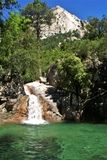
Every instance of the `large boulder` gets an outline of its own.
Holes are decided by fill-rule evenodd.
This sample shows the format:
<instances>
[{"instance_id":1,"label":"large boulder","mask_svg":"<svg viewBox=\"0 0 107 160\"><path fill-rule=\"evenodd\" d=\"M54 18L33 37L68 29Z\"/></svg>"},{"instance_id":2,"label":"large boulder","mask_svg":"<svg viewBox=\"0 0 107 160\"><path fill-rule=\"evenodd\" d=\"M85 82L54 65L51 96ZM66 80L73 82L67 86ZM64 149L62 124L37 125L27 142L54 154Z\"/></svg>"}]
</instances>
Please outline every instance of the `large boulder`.
<instances>
[{"instance_id":1,"label":"large boulder","mask_svg":"<svg viewBox=\"0 0 107 160\"><path fill-rule=\"evenodd\" d=\"M58 77L57 66L54 64L52 64L49 68L47 74L47 82L49 82L49 85L56 87L57 87Z\"/></svg>"}]
</instances>

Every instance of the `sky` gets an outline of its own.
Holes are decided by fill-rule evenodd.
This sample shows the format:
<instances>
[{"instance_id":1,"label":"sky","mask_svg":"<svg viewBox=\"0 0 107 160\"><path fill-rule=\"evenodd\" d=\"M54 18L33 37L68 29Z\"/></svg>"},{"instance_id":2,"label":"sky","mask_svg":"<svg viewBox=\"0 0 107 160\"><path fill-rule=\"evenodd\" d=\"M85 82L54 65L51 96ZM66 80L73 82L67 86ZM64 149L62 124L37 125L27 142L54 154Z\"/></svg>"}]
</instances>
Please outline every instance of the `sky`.
<instances>
[{"instance_id":1,"label":"sky","mask_svg":"<svg viewBox=\"0 0 107 160\"><path fill-rule=\"evenodd\" d=\"M71 13L74 14L78 17L83 20L85 20L90 17L90 16L95 17L101 18L104 14L105 15L107 16L107 0L43 0L41 1L46 2L49 7L56 7L54 6L58 5L62 7ZM26 5L31 2L33 2L33 0L18 0L22 7Z\"/></svg>"}]
</instances>

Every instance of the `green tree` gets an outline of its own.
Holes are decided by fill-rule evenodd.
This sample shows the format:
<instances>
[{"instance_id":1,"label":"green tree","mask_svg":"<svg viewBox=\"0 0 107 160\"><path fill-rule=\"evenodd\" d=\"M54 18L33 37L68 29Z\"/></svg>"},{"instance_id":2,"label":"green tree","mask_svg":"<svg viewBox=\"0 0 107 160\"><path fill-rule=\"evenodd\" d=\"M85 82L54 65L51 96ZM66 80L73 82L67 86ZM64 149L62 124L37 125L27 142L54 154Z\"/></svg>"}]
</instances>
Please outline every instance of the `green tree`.
<instances>
[{"instance_id":1,"label":"green tree","mask_svg":"<svg viewBox=\"0 0 107 160\"><path fill-rule=\"evenodd\" d=\"M0 0L0 40L1 38L2 30L4 26L3 27L4 15L4 9L5 11L10 9L17 4L17 1L15 0Z\"/></svg>"},{"instance_id":2,"label":"green tree","mask_svg":"<svg viewBox=\"0 0 107 160\"><path fill-rule=\"evenodd\" d=\"M71 104L72 106L72 95L74 92L77 98L78 105L79 107L79 94L81 90L81 88L85 88L88 84L87 74L84 66L82 62L81 63L81 59L73 54L65 54L67 55L63 56L62 60L59 60L57 66L58 66L59 80L59 86L63 89L70 93L70 98Z\"/></svg>"},{"instance_id":3,"label":"green tree","mask_svg":"<svg viewBox=\"0 0 107 160\"><path fill-rule=\"evenodd\" d=\"M37 39L40 39L42 27L43 27L43 24L51 25L51 23L53 15L52 11L49 9L47 5L39 0L34 0L34 2L27 5L22 12L22 14L30 18L32 22L33 23L31 23L33 27L34 27L36 31Z\"/></svg>"},{"instance_id":4,"label":"green tree","mask_svg":"<svg viewBox=\"0 0 107 160\"><path fill-rule=\"evenodd\" d=\"M84 38L88 38L92 40L96 39L97 37L97 39L103 37L106 32L107 34L107 17L105 16L103 16L102 19L99 19L95 17L93 18L94 17L89 18L89 22L86 27L87 29L87 31L84 37Z\"/></svg>"},{"instance_id":5,"label":"green tree","mask_svg":"<svg viewBox=\"0 0 107 160\"><path fill-rule=\"evenodd\" d=\"M8 56L11 54L13 54L14 50L16 49L16 45L18 45L19 40L20 42L20 38L23 34L23 33L27 28L27 24L29 21L29 19L27 19L23 16L22 16L18 13L12 13L14 12L10 13L10 16L6 22L5 20L4 30L2 34L2 38L1 36L2 39L0 48L1 48L0 52L3 52L0 54L4 54L3 53Z\"/></svg>"},{"instance_id":6,"label":"green tree","mask_svg":"<svg viewBox=\"0 0 107 160\"><path fill-rule=\"evenodd\" d=\"M0 21L2 18L4 9L8 9L12 8L12 6L17 4L17 1L15 0L0 0Z\"/></svg>"},{"instance_id":7,"label":"green tree","mask_svg":"<svg viewBox=\"0 0 107 160\"><path fill-rule=\"evenodd\" d=\"M0 47L0 73L2 74L7 73L10 71L14 72L19 72L22 76L25 82L26 81L34 80L34 77L36 77L37 74L35 74L34 68L37 67L38 62L36 60L34 56L36 51L36 41L32 33L27 26L28 22L29 24L29 19L27 19L23 16L18 13L13 13L13 11L10 15L9 19L5 22L5 28L2 35L2 39ZM33 75L33 71L34 72L34 76ZM34 44L35 41L35 46Z\"/></svg>"}]
</instances>

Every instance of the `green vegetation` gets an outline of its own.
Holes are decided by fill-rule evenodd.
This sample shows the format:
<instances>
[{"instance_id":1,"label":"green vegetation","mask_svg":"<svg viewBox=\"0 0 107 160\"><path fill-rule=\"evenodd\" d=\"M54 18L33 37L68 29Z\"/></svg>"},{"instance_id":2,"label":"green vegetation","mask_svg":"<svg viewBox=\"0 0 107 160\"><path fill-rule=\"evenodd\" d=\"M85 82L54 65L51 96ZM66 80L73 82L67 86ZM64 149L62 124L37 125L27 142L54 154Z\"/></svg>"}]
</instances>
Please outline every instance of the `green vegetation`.
<instances>
[{"instance_id":1,"label":"green vegetation","mask_svg":"<svg viewBox=\"0 0 107 160\"><path fill-rule=\"evenodd\" d=\"M39 0L34 0L34 2L27 5L24 9L22 13L24 15L30 19L31 19L31 26L35 28L36 32L37 39L40 39L42 26L44 24L51 25L51 23L53 16L52 12L45 3L44 3Z\"/></svg>"},{"instance_id":2,"label":"green vegetation","mask_svg":"<svg viewBox=\"0 0 107 160\"><path fill-rule=\"evenodd\" d=\"M84 66L82 63L80 58L76 56L72 53L69 54L65 54L59 62L58 60L57 69L58 67L59 78L60 76L59 81L59 85L57 86L61 86L60 87L68 92L69 92L70 96L70 101L71 99L70 106L72 106L72 96L74 92L76 95L77 100L78 104L78 108L79 106L79 94L81 89L86 87L88 80L87 74Z\"/></svg>"}]
</instances>

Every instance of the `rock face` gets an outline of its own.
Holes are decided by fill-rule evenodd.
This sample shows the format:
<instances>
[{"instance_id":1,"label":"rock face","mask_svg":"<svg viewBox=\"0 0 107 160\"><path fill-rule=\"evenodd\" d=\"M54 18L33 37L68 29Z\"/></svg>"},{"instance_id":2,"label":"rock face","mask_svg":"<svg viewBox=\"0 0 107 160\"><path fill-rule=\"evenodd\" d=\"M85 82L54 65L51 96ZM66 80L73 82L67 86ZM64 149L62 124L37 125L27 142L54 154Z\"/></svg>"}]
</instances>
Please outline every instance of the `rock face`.
<instances>
[{"instance_id":1,"label":"rock face","mask_svg":"<svg viewBox=\"0 0 107 160\"><path fill-rule=\"evenodd\" d=\"M58 76L57 67L55 64L52 64L49 68L47 74L47 83L48 81L50 85L56 87L57 87Z\"/></svg>"},{"instance_id":2,"label":"rock face","mask_svg":"<svg viewBox=\"0 0 107 160\"><path fill-rule=\"evenodd\" d=\"M16 109L15 108L14 109L15 105L19 100L21 96L22 95L26 94L24 93L23 82L22 82L20 77L18 73L10 73L10 72L6 75L4 75L0 77L0 116L2 117L1 120L3 119L7 119L11 116L12 112Z\"/></svg>"},{"instance_id":3,"label":"rock face","mask_svg":"<svg viewBox=\"0 0 107 160\"><path fill-rule=\"evenodd\" d=\"M71 31L77 30L80 34L81 38L83 36L86 23L86 22L83 21L79 19L79 18L65 10L65 9L59 6L56 6L56 7L52 9L54 16L54 18L51 26L44 25L42 31L41 37L44 38L46 38L50 36L54 35L58 33L66 33L70 31L73 32Z\"/></svg>"}]
</instances>

